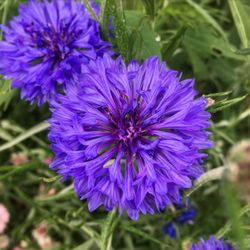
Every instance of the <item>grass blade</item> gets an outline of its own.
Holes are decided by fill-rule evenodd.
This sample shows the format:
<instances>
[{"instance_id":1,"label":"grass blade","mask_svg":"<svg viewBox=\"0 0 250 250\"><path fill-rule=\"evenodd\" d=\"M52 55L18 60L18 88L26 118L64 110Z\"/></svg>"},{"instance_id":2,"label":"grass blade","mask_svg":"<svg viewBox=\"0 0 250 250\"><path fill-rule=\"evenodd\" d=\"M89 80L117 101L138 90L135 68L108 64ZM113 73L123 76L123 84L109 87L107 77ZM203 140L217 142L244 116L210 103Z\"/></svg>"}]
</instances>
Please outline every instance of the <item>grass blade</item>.
<instances>
[{"instance_id":1,"label":"grass blade","mask_svg":"<svg viewBox=\"0 0 250 250\"><path fill-rule=\"evenodd\" d=\"M198 4L191 0L186 0L187 3L191 6L210 24L214 27L214 29L218 31L225 40L227 40L227 38L225 32L223 30L213 17Z\"/></svg>"},{"instance_id":2,"label":"grass blade","mask_svg":"<svg viewBox=\"0 0 250 250\"><path fill-rule=\"evenodd\" d=\"M0 147L0 152L10 148L27 139L32 136L45 130L49 127L49 124L47 122L43 122L26 131L11 141L10 141L6 143L1 146Z\"/></svg>"},{"instance_id":3,"label":"grass blade","mask_svg":"<svg viewBox=\"0 0 250 250\"><path fill-rule=\"evenodd\" d=\"M113 225L117 212L116 214L116 209L114 209L108 214L107 219L106 219L102 229L101 240L101 250L111 250L111 238L114 228L112 225Z\"/></svg>"}]
</instances>

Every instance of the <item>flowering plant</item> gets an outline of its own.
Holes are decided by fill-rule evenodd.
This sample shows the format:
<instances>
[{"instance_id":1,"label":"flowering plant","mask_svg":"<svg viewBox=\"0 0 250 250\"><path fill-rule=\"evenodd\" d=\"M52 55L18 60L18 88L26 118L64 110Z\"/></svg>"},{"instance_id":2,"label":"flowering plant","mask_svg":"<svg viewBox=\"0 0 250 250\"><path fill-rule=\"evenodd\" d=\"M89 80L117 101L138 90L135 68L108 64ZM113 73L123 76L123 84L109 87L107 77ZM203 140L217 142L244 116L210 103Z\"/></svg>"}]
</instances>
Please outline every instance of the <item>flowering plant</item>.
<instances>
[{"instance_id":1,"label":"flowering plant","mask_svg":"<svg viewBox=\"0 0 250 250\"><path fill-rule=\"evenodd\" d=\"M35 249L74 249L99 249L103 250L120 249L227 250L249 249L249 157L249 93L250 4L245 0L220 1L216 0L155 1L147 0L136 1L128 0L2 0L0 4L0 174L0 249L22 250Z\"/></svg>"}]
</instances>

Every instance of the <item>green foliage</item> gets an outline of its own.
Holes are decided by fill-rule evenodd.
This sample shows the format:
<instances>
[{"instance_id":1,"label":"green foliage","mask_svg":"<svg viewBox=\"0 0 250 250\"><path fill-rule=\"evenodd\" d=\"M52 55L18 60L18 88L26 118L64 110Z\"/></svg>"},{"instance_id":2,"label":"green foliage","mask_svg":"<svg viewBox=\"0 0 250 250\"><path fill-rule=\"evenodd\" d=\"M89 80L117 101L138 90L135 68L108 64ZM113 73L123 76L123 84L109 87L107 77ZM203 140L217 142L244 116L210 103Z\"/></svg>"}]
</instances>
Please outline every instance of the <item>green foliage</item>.
<instances>
[{"instance_id":1,"label":"green foliage","mask_svg":"<svg viewBox=\"0 0 250 250\"><path fill-rule=\"evenodd\" d=\"M130 37L129 41L130 50L129 48L130 55L130 59L135 58L140 61L154 55L161 57L161 51L159 42L156 41L156 35L152 29L150 25L149 21L146 16L141 13L137 11L126 11L125 14L126 17L128 30L130 31Z\"/></svg>"},{"instance_id":2,"label":"green foliage","mask_svg":"<svg viewBox=\"0 0 250 250\"><path fill-rule=\"evenodd\" d=\"M103 31L103 35L106 40L109 36L109 21L112 20L113 29L114 35L114 39L110 39L115 43L119 52L123 57L126 62L129 60L128 55L128 34L126 28L126 24L123 10L122 5L119 1L113 0L104 0L101 4L101 16L100 21L101 27Z\"/></svg>"}]
</instances>

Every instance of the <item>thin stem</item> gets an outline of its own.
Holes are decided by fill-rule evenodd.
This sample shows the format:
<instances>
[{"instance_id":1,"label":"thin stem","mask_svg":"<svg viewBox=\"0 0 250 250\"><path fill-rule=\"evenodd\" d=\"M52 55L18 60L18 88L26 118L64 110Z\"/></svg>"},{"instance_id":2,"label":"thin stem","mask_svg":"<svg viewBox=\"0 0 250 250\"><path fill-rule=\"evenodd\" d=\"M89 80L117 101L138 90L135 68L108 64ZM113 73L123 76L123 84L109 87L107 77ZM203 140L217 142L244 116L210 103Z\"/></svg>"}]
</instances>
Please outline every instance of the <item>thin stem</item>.
<instances>
[{"instance_id":1,"label":"thin stem","mask_svg":"<svg viewBox=\"0 0 250 250\"><path fill-rule=\"evenodd\" d=\"M112 235L114 231L115 227L117 223L117 220L115 220L117 215L116 209L113 209L108 215L103 225L101 236L101 250L111 250L111 247Z\"/></svg>"}]
</instances>

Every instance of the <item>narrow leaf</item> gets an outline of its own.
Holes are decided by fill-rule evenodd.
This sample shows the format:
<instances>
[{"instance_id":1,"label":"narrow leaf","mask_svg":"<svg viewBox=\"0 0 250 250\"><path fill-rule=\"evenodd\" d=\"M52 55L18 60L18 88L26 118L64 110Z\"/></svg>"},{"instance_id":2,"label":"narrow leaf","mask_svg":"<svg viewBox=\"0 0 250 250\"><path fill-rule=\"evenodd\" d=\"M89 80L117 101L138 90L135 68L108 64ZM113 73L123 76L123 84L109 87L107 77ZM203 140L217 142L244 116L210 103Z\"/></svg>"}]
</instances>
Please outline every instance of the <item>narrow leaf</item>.
<instances>
[{"instance_id":1,"label":"narrow leaf","mask_svg":"<svg viewBox=\"0 0 250 250\"><path fill-rule=\"evenodd\" d=\"M236 54L243 55L250 55L250 48L243 48L245 49L238 50L235 52Z\"/></svg>"},{"instance_id":2,"label":"narrow leaf","mask_svg":"<svg viewBox=\"0 0 250 250\"><path fill-rule=\"evenodd\" d=\"M121 227L125 230L131 233L136 234L147 240L148 240L161 246L168 246L165 242L161 241L156 238L151 236L151 235L144 232L132 226L126 224L122 224Z\"/></svg>"},{"instance_id":3,"label":"narrow leaf","mask_svg":"<svg viewBox=\"0 0 250 250\"><path fill-rule=\"evenodd\" d=\"M214 113L222 110L236 104L245 99L247 95L244 96L235 98L228 100L225 99L221 101L217 102L216 102L212 105L208 107L208 111L211 113Z\"/></svg>"},{"instance_id":4,"label":"narrow leaf","mask_svg":"<svg viewBox=\"0 0 250 250\"><path fill-rule=\"evenodd\" d=\"M89 2L89 0L83 0L83 2L89 12L91 16L94 20L98 21L98 18L96 14L91 6Z\"/></svg>"},{"instance_id":5,"label":"narrow leaf","mask_svg":"<svg viewBox=\"0 0 250 250\"><path fill-rule=\"evenodd\" d=\"M7 173L0 176L0 181L3 181L9 178L10 177L21 174L22 173L28 170L35 169L40 167L44 167L45 165L43 163L39 162L29 162L29 163L18 166L17 166L11 171L10 171Z\"/></svg>"},{"instance_id":6,"label":"narrow leaf","mask_svg":"<svg viewBox=\"0 0 250 250\"><path fill-rule=\"evenodd\" d=\"M49 124L47 122L43 122L26 131L11 141L10 141L6 143L1 146L0 147L0 152L10 148L27 139L32 136L45 130L49 127Z\"/></svg>"},{"instance_id":7,"label":"narrow leaf","mask_svg":"<svg viewBox=\"0 0 250 250\"><path fill-rule=\"evenodd\" d=\"M207 183L214 180L221 180L224 175L227 168L226 166L222 166L208 171L199 177L194 183L193 188L189 190L186 194L187 197L189 197L192 193L196 191L201 187Z\"/></svg>"},{"instance_id":8,"label":"narrow leaf","mask_svg":"<svg viewBox=\"0 0 250 250\"><path fill-rule=\"evenodd\" d=\"M44 182L49 183L54 182L58 180L63 176L59 175L56 175L56 176L49 178L45 178L47 177L42 178Z\"/></svg>"},{"instance_id":9,"label":"narrow leaf","mask_svg":"<svg viewBox=\"0 0 250 250\"><path fill-rule=\"evenodd\" d=\"M110 244L111 246L110 240L111 242L111 236L113 232L112 228L113 229L112 225L116 216L116 209L113 209L108 215L104 223L102 228L101 241L101 249L104 250L110 250L111 248Z\"/></svg>"},{"instance_id":10,"label":"narrow leaf","mask_svg":"<svg viewBox=\"0 0 250 250\"><path fill-rule=\"evenodd\" d=\"M228 91L224 92L213 93L209 94L203 96L207 98L209 97L213 98L214 97L220 97L230 95L228 94L232 93L232 91Z\"/></svg>"},{"instance_id":11,"label":"narrow leaf","mask_svg":"<svg viewBox=\"0 0 250 250\"><path fill-rule=\"evenodd\" d=\"M112 26L114 35L114 39L113 40L116 44L118 52L122 55L124 59L127 63L129 59L128 56L128 35L126 27L126 22L125 18L122 4L120 1L112 0L103 0L101 4L101 27L103 34L104 38L107 40L109 36L108 37L109 31L109 22L111 17L112 19Z\"/></svg>"},{"instance_id":12,"label":"narrow leaf","mask_svg":"<svg viewBox=\"0 0 250 250\"><path fill-rule=\"evenodd\" d=\"M186 0L187 3L191 6L210 24L214 27L214 29L218 31L225 40L227 40L225 32L223 30L213 17L204 9L202 8L200 4L195 3L195 1L191 0Z\"/></svg>"},{"instance_id":13,"label":"narrow leaf","mask_svg":"<svg viewBox=\"0 0 250 250\"><path fill-rule=\"evenodd\" d=\"M156 9L156 4L155 0L141 0L144 5L147 15L149 15L152 20L153 20L155 15Z\"/></svg>"},{"instance_id":14,"label":"narrow leaf","mask_svg":"<svg viewBox=\"0 0 250 250\"><path fill-rule=\"evenodd\" d=\"M234 20L236 26L241 40L244 47L245 48L247 48L249 44L250 32L247 28L250 28L248 22L250 22L249 16L246 12L245 14L245 9L241 1L242 0L229 0L228 2L233 16Z\"/></svg>"},{"instance_id":15,"label":"narrow leaf","mask_svg":"<svg viewBox=\"0 0 250 250\"><path fill-rule=\"evenodd\" d=\"M93 249L93 246L95 242L93 239L91 239L87 241L77 247L71 250L86 250Z\"/></svg>"}]
</instances>

